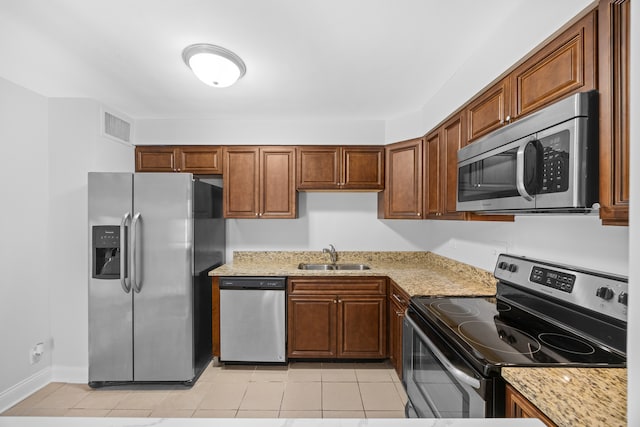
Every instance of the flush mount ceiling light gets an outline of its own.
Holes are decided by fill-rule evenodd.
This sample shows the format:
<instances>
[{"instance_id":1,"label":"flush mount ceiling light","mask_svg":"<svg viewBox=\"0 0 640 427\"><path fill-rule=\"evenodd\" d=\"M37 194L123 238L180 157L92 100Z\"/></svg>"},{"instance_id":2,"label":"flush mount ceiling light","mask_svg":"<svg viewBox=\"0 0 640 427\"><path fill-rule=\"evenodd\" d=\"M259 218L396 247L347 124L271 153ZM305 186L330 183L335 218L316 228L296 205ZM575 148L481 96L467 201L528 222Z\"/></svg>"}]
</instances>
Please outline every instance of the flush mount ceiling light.
<instances>
[{"instance_id":1,"label":"flush mount ceiling light","mask_svg":"<svg viewBox=\"0 0 640 427\"><path fill-rule=\"evenodd\" d=\"M182 53L183 60L200 80L209 86L218 87L227 87L232 85L246 73L246 67L241 58L234 53L224 48L209 44L194 44L185 48Z\"/></svg>"}]
</instances>

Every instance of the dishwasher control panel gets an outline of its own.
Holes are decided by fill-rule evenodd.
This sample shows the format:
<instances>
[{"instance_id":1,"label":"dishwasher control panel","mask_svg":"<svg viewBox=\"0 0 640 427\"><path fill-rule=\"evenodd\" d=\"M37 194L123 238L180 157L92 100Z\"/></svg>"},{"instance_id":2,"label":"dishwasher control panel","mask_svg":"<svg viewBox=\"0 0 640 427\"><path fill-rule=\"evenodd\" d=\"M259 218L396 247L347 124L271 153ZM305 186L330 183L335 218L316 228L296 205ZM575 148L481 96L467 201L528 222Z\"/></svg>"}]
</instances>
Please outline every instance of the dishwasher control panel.
<instances>
[{"instance_id":1,"label":"dishwasher control panel","mask_svg":"<svg viewBox=\"0 0 640 427\"><path fill-rule=\"evenodd\" d=\"M286 277L249 277L236 276L232 277L221 277L219 280L219 285L220 289L255 289L282 290L286 289Z\"/></svg>"}]
</instances>

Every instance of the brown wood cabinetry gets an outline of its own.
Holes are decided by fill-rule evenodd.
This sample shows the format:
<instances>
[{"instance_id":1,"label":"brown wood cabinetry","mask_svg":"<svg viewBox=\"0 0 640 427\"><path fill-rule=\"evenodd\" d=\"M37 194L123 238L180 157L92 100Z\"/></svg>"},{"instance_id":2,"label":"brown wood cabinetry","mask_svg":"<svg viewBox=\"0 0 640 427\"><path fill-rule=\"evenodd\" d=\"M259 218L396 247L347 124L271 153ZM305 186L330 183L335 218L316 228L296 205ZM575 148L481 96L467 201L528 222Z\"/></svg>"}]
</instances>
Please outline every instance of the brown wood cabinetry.
<instances>
[{"instance_id":1,"label":"brown wood cabinetry","mask_svg":"<svg viewBox=\"0 0 640 427\"><path fill-rule=\"evenodd\" d=\"M335 358L364 359L368 358L381 359L387 357L387 315L386 278L348 277L325 278L288 278L288 358Z\"/></svg>"},{"instance_id":2,"label":"brown wood cabinetry","mask_svg":"<svg viewBox=\"0 0 640 427\"><path fill-rule=\"evenodd\" d=\"M547 417L535 406L511 386L507 383L505 394L505 418L535 418L540 419L543 423L549 427L557 427L557 425Z\"/></svg>"},{"instance_id":3,"label":"brown wood cabinetry","mask_svg":"<svg viewBox=\"0 0 640 427\"><path fill-rule=\"evenodd\" d=\"M426 217L430 219L465 219L465 213L456 211L457 189L457 152L466 142L466 135L464 123L464 114L461 113L452 117L434 132L426 136L425 158L424 163L426 167L424 189L425 187L425 207Z\"/></svg>"},{"instance_id":4,"label":"brown wood cabinetry","mask_svg":"<svg viewBox=\"0 0 640 427\"><path fill-rule=\"evenodd\" d=\"M136 156L135 168L136 172L187 172L197 174L222 174L222 147L218 146L137 146L135 150L135 158Z\"/></svg>"},{"instance_id":5,"label":"brown wood cabinetry","mask_svg":"<svg viewBox=\"0 0 640 427\"><path fill-rule=\"evenodd\" d=\"M629 27L629 16L630 0L601 0L598 8L599 30L599 80L600 102L600 217L604 225L628 225L629 197L629 151L630 147L629 130L629 57L630 48Z\"/></svg>"},{"instance_id":6,"label":"brown wood cabinetry","mask_svg":"<svg viewBox=\"0 0 640 427\"><path fill-rule=\"evenodd\" d=\"M293 218L297 217L296 194L294 185L295 167L295 151L293 147L279 146L275 147L267 146L238 146L236 147L226 147L224 151L224 167L225 171L223 191L224 199L224 217L229 218Z\"/></svg>"},{"instance_id":7,"label":"brown wood cabinetry","mask_svg":"<svg viewBox=\"0 0 640 427\"><path fill-rule=\"evenodd\" d=\"M596 88L597 69L596 54L597 50L596 41L596 13L594 10L550 42L510 73L510 80L512 99L512 115L516 118L530 113L544 106L568 95L581 91L586 91Z\"/></svg>"},{"instance_id":8,"label":"brown wood cabinetry","mask_svg":"<svg viewBox=\"0 0 640 427\"><path fill-rule=\"evenodd\" d=\"M410 140L387 145L385 151L386 160L385 189L379 196L378 205L378 217L388 219L423 219L423 138Z\"/></svg>"},{"instance_id":9,"label":"brown wood cabinetry","mask_svg":"<svg viewBox=\"0 0 640 427\"><path fill-rule=\"evenodd\" d=\"M404 320L405 311L408 307L410 298L408 294L392 281L389 281L389 358L399 377L402 378L402 364L403 362L402 355L403 318Z\"/></svg>"},{"instance_id":10,"label":"brown wood cabinetry","mask_svg":"<svg viewBox=\"0 0 640 427\"><path fill-rule=\"evenodd\" d=\"M472 141L510 122L511 118L511 103L510 82L509 78L505 78L484 92L474 100L466 107L465 112L467 123L466 127L467 129L468 141Z\"/></svg>"},{"instance_id":11,"label":"brown wood cabinetry","mask_svg":"<svg viewBox=\"0 0 640 427\"><path fill-rule=\"evenodd\" d=\"M297 174L296 185L298 190L370 190L375 191L384 189L384 147L378 146L301 146L296 148L297 164Z\"/></svg>"}]
</instances>

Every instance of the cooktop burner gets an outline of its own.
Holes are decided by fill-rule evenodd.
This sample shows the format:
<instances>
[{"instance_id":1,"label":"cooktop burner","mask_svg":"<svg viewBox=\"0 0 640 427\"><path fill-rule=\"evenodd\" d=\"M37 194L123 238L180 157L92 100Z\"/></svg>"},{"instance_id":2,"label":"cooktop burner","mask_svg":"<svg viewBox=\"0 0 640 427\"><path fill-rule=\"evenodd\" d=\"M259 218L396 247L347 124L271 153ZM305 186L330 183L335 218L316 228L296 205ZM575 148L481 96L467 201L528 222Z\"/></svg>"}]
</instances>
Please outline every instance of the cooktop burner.
<instances>
[{"instance_id":1,"label":"cooktop burner","mask_svg":"<svg viewBox=\"0 0 640 427\"><path fill-rule=\"evenodd\" d=\"M414 297L411 304L421 316L438 326L438 329L463 348L470 357L481 364L484 370L498 369L502 366L548 366L552 365L575 366L625 366L625 358L600 345L594 345L583 338L567 330L546 321L510 303L491 297Z\"/></svg>"}]
</instances>

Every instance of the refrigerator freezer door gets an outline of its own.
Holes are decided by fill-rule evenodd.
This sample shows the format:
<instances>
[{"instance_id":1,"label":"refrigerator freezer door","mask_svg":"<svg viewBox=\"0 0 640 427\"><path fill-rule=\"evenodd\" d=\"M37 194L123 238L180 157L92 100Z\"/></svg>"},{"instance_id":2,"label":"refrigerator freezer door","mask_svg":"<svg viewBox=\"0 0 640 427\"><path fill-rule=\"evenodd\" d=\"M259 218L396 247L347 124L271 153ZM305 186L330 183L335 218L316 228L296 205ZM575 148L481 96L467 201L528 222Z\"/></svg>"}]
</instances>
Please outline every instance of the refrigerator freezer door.
<instances>
[{"instance_id":1,"label":"refrigerator freezer door","mask_svg":"<svg viewBox=\"0 0 640 427\"><path fill-rule=\"evenodd\" d=\"M105 279L94 278L90 270L88 295L89 321L89 382L118 381L131 381L133 377L133 361L131 356L133 349L132 322L132 292L126 292L121 283L120 277ZM90 257L94 257L93 226L120 226L124 215L132 210L132 193L133 179L131 173L88 173L88 206L90 249L89 270L95 266ZM127 242L120 241L121 246Z\"/></svg>"},{"instance_id":2,"label":"refrigerator freezer door","mask_svg":"<svg viewBox=\"0 0 640 427\"><path fill-rule=\"evenodd\" d=\"M189 381L194 378L193 321L193 179L191 174L146 173L134 175L134 190L133 207L134 216L140 214L131 240L136 242L132 252L135 274L132 278L134 293L134 381Z\"/></svg>"}]
</instances>

